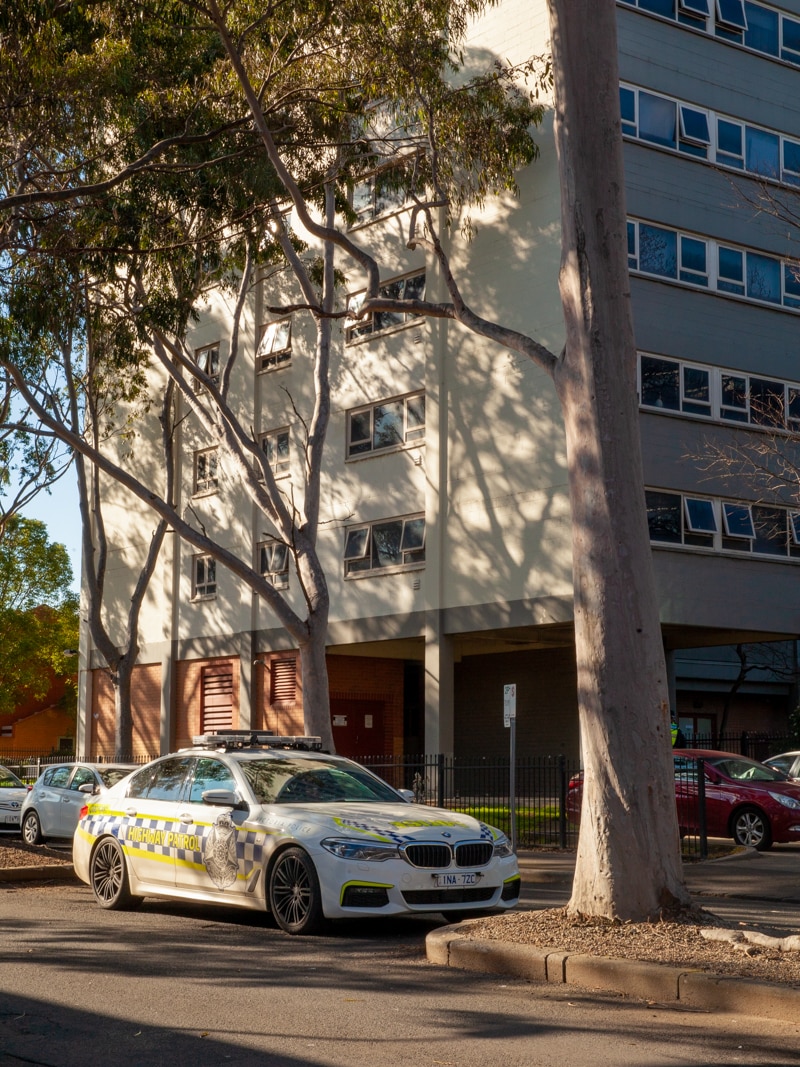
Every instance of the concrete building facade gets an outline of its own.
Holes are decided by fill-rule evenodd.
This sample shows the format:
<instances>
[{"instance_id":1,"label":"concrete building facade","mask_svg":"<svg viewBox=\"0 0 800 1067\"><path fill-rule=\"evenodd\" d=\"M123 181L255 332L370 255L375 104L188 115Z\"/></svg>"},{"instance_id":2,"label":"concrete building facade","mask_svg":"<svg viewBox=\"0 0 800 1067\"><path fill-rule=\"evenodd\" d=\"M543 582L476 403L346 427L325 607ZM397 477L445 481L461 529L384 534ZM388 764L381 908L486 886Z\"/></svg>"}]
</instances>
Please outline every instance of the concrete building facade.
<instances>
[{"instance_id":1,"label":"concrete building facade","mask_svg":"<svg viewBox=\"0 0 800 1067\"><path fill-rule=\"evenodd\" d=\"M739 0L627 0L618 4L622 114L629 221L629 260L639 365L641 431L651 539L676 711L688 729L719 722L718 699L699 709L697 691L724 692L726 672L698 681L695 666L681 679L686 650L757 641L793 641L800 630L800 612L791 591L800 561L800 501L769 501L744 478L702 469L707 443L782 435L800 426L800 292L792 228L757 209L765 191L791 199L800 183L800 0L771 5ZM533 755L579 754L572 622L570 526L563 437L553 385L541 369L447 321L377 316L337 328L319 549L332 596L328 656L334 737L341 752L357 755L410 752L504 755L503 684L518 685L518 748ZM296 651L269 611L231 574L169 533L141 616L142 646L134 689L135 754L164 752L217 725L300 731L303 699ZM560 254L558 173L548 121L538 132L540 159L519 176L520 194L488 204L469 245L453 230L448 240L454 271L475 310L528 333L558 352L564 333L556 278ZM254 290L243 321L246 357L231 392L288 491L300 476L302 418L311 408L307 352L314 333L302 315L269 316L266 277ZM253 557L290 598L300 596L289 562L220 453L189 415L180 425L177 443L180 504L233 550ZM377 249L386 276L407 292L444 296L433 262L407 247L408 207L380 196L378 180L353 190L360 220L351 235ZM497 54L516 62L547 50L546 4L505 0L475 27L469 45L481 62ZM120 596L154 526L150 516L104 482L112 560L109 580ZM83 633L78 750L102 753L113 738L113 703L96 654ZM189 340L200 361L223 361L233 300L222 293L211 299ZM729 728L782 729L789 686L777 686L784 701L750 701L735 708ZM356 298L364 280L348 276L348 298Z\"/></svg>"}]
</instances>

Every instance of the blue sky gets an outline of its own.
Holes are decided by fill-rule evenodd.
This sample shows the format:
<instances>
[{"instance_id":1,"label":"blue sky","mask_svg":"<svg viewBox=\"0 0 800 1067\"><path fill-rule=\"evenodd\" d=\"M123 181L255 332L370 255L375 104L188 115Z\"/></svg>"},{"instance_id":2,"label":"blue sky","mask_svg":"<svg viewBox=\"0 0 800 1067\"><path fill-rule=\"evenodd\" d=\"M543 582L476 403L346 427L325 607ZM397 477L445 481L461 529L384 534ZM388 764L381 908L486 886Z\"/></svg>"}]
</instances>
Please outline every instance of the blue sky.
<instances>
[{"instance_id":1,"label":"blue sky","mask_svg":"<svg viewBox=\"0 0 800 1067\"><path fill-rule=\"evenodd\" d=\"M76 592L79 590L81 549L80 542L80 520L77 487L74 469L71 468L52 488L50 494L41 492L26 506L23 513L26 517L41 520L47 525L50 541L63 543L68 551L73 571L73 586Z\"/></svg>"}]
</instances>

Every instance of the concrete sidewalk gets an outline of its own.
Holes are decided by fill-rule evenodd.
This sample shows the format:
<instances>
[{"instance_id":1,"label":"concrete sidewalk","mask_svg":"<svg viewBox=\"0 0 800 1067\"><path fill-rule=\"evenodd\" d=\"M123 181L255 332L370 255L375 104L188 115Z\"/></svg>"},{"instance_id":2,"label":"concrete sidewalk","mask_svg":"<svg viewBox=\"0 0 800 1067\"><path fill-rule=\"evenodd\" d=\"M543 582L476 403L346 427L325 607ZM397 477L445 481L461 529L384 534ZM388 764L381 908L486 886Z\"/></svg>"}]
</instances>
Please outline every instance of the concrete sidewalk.
<instances>
[{"instance_id":1,"label":"concrete sidewalk","mask_svg":"<svg viewBox=\"0 0 800 1067\"><path fill-rule=\"evenodd\" d=\"M568 953L558 949L489 941L471 941L464 936L464 924L437 928L426 937L427 958L432 963L544 982L603 989L662 1003L679 1002L682 1008L753 1015L784 1021L800 1017L800 989L749 979L723 977L673 966ZM765 854L746 849L724 858L685 865L686 880L694 902L719 916L780 936L800 932L800 846L780 845ZM560 907L569 900L575 862L575 853L527 852L519 855L523 887L520 906L524 909Z\"/></svg>"}]
</instances>

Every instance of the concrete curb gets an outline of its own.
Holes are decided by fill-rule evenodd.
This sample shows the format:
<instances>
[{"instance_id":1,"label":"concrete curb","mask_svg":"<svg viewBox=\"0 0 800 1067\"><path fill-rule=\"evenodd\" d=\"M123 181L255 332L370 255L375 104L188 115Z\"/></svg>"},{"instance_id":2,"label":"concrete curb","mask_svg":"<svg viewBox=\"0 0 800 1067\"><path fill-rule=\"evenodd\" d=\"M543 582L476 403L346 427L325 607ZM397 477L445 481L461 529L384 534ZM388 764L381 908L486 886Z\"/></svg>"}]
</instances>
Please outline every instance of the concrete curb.
<instances>
[{"instance_id":1,"label":"concrete curb","mask_svg":"<svg viewBox=\"0 0 800 1067\"><path fill-rule=\"evenodd\" d=\"M29 867L16 867L0 869L0 883L7 883L52 880L62 881L75 879L74 869L71 864L57 865L58 864Z\"/></svg>"},{"instance_id":2,"label":"concrete curb","mask_svg":"<svg viewBox=\"0 0 800 1067\"><path fill-rule=\"evenodd\" d=\"M465 934L466 923L435 929L426 936L426 958L433 964L548 983L573 985L622 993L638 998L668 1004L672 1002L697 1010L743 1014L782 1021L800 1017L800 989L750 979L725 977L702 971L645 962L568 953L562 950L502 942L471 940Z\"/></svg>"}]
</instances>

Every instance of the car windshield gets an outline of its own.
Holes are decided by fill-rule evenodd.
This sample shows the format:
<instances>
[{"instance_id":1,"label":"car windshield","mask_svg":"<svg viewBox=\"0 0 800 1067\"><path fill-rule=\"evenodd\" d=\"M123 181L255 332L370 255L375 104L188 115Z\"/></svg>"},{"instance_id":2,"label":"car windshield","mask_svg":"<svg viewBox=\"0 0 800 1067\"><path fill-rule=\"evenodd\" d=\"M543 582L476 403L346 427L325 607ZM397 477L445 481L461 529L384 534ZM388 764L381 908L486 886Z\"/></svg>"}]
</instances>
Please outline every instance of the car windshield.
<instances>
[{"instance_id":1,"label":"car windshield","mask_svg":"<svg viewBox=\"0 0 800 1067\"><path fill-rule=\"evenodd\" d=\"M0 767L0 788L25 788L23 783L10 771L4 767Z\"/></svg>"},{"instance_id":2,"label":"car windshield","mask_svg":"<svg viewBox=\"0 0 800 1067\"><path fill-rule=\"evenodd\" d=\"M767 767L755 761L744 758L732 758L708 759L708 764L716 768L723 774L736 781L786 781L786 775L779 770Z\"/></svg>"},{"instance_id":3,"label":"car windshield","mask_svg":"<svg viewBox=\"0 0 800 1067\"><path fill-rule=\"evenodd\" d=\"M107 768L98 768L98 772L105 786L109 788L114 785L130 773L130 769L126 769L113 767Z\"/></svg>"},{"instance_id":4,"label":"car windshield","mask_svg":"<svg viewBox=\"0 0 800 1067\"><path fill-rule=\"evenodd\" d=\"M391 787L362 768L321 758L317 759L270 759L251 761L242 761L240 765L258 801L263 804L349 802L400 802L398 795Z\"/></svg>"}]
</instances>

